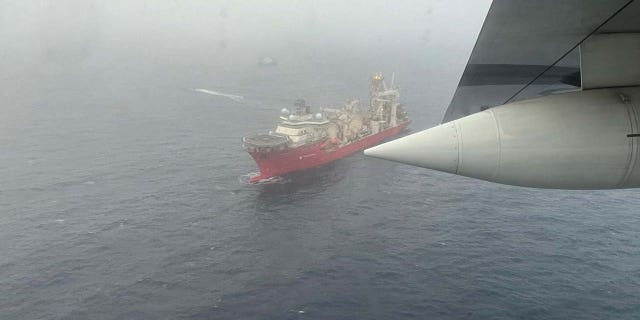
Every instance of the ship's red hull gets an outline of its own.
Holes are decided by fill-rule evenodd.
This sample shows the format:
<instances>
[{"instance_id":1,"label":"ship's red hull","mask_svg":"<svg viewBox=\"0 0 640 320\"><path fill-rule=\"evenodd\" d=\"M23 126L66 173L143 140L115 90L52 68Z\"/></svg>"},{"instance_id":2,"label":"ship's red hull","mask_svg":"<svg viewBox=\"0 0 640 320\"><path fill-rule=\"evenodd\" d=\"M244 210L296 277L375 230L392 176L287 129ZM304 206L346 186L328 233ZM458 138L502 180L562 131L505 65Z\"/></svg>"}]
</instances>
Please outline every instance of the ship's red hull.
<instances>
[{"instance_id":1,"label":"ship's red hull","mask_svg":"<svg viewBox=\"0 0 640 320\"><path fill-rule=\"evenodd\" d=\"M342 158L380 143L382 140L396 135L403 131L409 124L409 120L396 126L366 137L343 146L336 146L328 141L322 141L311 145L280 151L266 153L256 152L249 152L256 162L260 170L260 174L251 178L249 182L256 182L265 179L311 168L318 167Z\"/></svg>"}]
</instances>

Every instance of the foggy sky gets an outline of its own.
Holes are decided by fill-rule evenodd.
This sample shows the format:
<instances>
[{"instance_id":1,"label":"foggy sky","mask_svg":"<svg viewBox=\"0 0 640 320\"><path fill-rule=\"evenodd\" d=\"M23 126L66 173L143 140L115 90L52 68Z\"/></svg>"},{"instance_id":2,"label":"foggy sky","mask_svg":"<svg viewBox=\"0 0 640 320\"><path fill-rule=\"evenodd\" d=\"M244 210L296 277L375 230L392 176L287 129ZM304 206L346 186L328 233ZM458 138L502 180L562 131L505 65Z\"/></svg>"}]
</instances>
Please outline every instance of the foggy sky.
<instances>
[{"instance_id":1,"label":"foggy sky","mask_svg":"<svg viewBox=\"0 0 640 320\"><path fill-rule=\"evenodd\" d=\"M283 65L293 68L319 68L339 71L344 64L361 63L371 67L370 73L387 69L401 73L424 73L425 84L415 84L433 92L433 104L442 105L442 113L451 98L474 44L491 1L474 1L463 0L447 1L265 1L79 1L0 1L0 84L3 88L0 104L5 114L4 122L10 122L11 111L22 108L16 101L25 98L44 98L58 90L73 90L71 83L87 83L84 92L111 89L116 97L118 92L116 85L139 85L149 78L175 77L176 83L189 82L189 75L208 74L243 74L263 56L273 56ZM128 71L135 76L120 74L119 69Z\"/></svg>"},{"instance_id":2,"label":"foggy sky","mask_svg":"<svg viewBox=\"0 0 640 320\"><path fill-rule=\"evenodd\" d=\"M423 59L465 56L473 45L490 1L315 1L6 1L0 2L0 45L3 70L25 68L34 73L34 67L39 64L58 65L78 64L101 50L108 50L115 55L130 51L135 55L140 48L152 49L154 54L161 55L207 50L214 59L244 61L262 55L291 50L310 50L327 47L345 49L347 55L371 51L388 52L400 52L409 48L421 48ZM436 61L443 64L451 61Z\"/></svg>"}]
</instances>

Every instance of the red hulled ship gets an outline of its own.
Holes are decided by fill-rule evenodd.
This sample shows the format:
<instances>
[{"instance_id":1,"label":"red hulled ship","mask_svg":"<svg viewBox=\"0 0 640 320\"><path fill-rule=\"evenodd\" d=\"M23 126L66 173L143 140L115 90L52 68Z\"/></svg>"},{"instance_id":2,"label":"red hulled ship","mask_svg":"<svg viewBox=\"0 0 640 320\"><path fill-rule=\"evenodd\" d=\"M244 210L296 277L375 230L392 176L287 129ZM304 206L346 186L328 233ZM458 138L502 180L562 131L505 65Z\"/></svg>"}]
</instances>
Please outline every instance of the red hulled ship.
<instances>
[{"instance_id":1,"label":"red hulled ship","mask_svg":"<svg viewBox=\"0 0 640 320\"><path fill-rule=\"evenodd\" d=\"M293 112L286 108L282 109L278 125L275 130L268 133L247 135L243 139L243 146L254 159L260 170L260 174L250 177L250 182L254 183L293 172L321 166L378 144L385 139L397 135L407 128L410 122L404 109L399 100L399 90L395 86L387 87L381 74L377 74L372 77L370 85L370 99L368 107L362 108L358 100L349 101L341 107L322 108L314 114L304 100L296 100Z\"/></svg>"}]
</instances>

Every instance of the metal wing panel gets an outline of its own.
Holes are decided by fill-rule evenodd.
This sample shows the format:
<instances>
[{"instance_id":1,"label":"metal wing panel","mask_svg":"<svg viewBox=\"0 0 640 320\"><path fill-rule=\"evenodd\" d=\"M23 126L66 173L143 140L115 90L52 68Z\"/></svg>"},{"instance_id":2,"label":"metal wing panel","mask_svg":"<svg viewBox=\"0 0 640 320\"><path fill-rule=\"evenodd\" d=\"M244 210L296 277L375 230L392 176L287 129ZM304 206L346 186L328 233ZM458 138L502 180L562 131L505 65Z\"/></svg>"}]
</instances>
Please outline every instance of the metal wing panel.
<instances>
[{"instance_id":1,"label":"metal wing panel","mask_svg":"<svg viewBox=\"0 0 640 320\"><path fill-rule=\"evenodd\" d=\"M577 44L628 2L628 0L560 0L494 0L488 13L486 19L454 96L445 114L443 122L451 121L496 105L503 104L514 94L538 75L537 70L544 70ZM568 90L579 85L579 50L574 50L526 90L517 96L515 100L533 97L559 90ZM640 8L640 1L633 3L602 28L600 32L625 32L638 29Z\"/></svg>"},{"instance_id":2,"label":"metal wing panel","mask_svg":"<svg viewBox=\"0 0 640 320\"><path fill-rule=\"evenodd\" d=\"M581 81L583 90L599 88L631 86L640 85L640 33L610 33L606 34L597 34L593 35L581 45Z\"/></svg>"}]
</instances>

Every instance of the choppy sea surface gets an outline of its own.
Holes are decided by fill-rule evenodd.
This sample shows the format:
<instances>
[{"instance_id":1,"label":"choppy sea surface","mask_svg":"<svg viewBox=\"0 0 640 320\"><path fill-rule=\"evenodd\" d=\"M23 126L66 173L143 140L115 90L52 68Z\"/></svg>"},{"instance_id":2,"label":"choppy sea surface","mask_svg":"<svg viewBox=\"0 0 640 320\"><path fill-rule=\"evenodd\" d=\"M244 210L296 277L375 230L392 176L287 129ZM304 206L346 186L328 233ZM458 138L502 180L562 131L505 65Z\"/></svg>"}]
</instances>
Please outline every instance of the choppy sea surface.
<instances>
[{"instance_id":1,"label":"choppy sea surface","mask_svg":"<svg viewBox=\"0 0 640 320\"><path fill-rule=\"evenodd\" d=\"M2 95L6 115L0 125L0 319L559 319L640 319L640 200L638 190L598 191L541 190L504 186L368 158L359 153L323 168L292 176L277 184L253 186L242 183L242 176L257 170L254 163L241 147L240 137L247 132L271 129L280 109L303 97L313 106L338 104L351 97L367 98L367 77L379 68L366 63L354 63L345 68L288 66L284 59L275 67L248 66L240 71L199 65L182 66L180 70L145 63L102 65L89 59L81 69L40 75L33 84ZM397 75L415 130L437 124L446 106L432 104L428 87L439 79L428 79L418 70ZM245 97L241 101L196 92L194 87Z\"/></svg>"}]
</instances>

